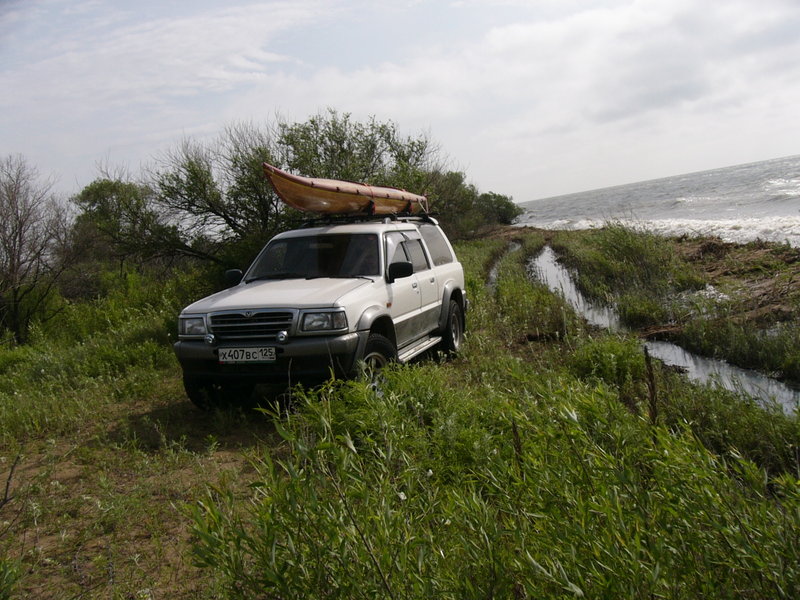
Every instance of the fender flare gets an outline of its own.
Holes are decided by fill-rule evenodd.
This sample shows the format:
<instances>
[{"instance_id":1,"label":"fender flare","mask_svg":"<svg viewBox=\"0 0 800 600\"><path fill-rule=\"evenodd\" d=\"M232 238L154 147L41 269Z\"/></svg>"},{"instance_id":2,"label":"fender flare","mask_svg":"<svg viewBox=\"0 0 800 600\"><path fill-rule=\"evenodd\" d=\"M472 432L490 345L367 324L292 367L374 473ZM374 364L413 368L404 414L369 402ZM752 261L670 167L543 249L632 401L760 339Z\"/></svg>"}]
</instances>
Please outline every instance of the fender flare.
<instances>
[{"instance_id":1,"label":"fender flare","mask_svg":"<svg viewBox=\"0 0 800 600\"><path fill-rule=\"evenodd\" d=\"M442 331L446 330L450 302L454 295L456 296L456 300L462 308L462 319L465 319L464 293L455 281L448 281L444 287L441 312L439 318L439 330Z\"/></svg>"},{"instance_id":2,"label":"fender flare","mask_svg":"<svg viewBox=\"0 0 800 600\"><path fill-rule=\"evenodd\" d=\"M373 325L380 320L382 325L377 332L385 336L396 346L397 344L396 335L394 329L394 324L389 313L386 308L379 305L372 305L365 310L358 320L356 329L360 334L364 331L365 335L359 335L360 339L355 358L359 359L363 356L369 332L373 329Z\"/></svg>"}]
</instances>

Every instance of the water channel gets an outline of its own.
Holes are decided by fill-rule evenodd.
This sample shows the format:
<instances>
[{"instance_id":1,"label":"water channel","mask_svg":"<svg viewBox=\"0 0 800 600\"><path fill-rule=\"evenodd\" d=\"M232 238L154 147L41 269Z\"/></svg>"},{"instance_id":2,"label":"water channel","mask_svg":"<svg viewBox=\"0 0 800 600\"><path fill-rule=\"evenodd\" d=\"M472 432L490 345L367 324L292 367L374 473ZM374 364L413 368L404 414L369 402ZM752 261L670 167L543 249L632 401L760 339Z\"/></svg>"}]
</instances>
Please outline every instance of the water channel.
<instances>
[{"instance_id":1,"label":"water channel","mask_svg":"<svg viewBox=\"0 0 800 600\"><path fill-rule=\"evenodd\" d=\"M763 402L775 400L781 404L787 413L795 412L800 405L800 391L792 388L779 381L754 371L739 368L722 361L698 356L670 342L658 341L645 341L645 345L650 355L684 371L690 379L712 385L718 385L735 392L745 394ZM528 265L529 273L546 285L553 291L562 295L569 304L592 325L622 332L625 328L613 308L592 303L582 295L568 271L558 263L556 253L547 245Z\"/></svg>"}]
</instances>

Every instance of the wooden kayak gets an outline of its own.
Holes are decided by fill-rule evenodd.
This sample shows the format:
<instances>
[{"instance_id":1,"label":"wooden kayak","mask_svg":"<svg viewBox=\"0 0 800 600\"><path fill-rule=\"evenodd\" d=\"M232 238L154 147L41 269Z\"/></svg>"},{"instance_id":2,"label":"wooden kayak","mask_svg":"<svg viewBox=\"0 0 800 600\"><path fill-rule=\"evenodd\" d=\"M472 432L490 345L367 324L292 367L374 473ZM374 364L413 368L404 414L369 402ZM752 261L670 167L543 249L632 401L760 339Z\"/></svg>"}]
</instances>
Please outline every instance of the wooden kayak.
<instances>
[{"instance_id":1,"label":"wooden kayak","mask_svg":"<svg viewBox=\"0 0 800 600\"><path fill-rule=\"evenodd\" d=\"M365 184L337 180L305 177L291 174L264 162L263 167L266 175L280 198L287 204L301 211L328 214L366 214L387 215L403 213L428 212L427 198L396 188L373 186Z\"/></svg>"}]
</instances>

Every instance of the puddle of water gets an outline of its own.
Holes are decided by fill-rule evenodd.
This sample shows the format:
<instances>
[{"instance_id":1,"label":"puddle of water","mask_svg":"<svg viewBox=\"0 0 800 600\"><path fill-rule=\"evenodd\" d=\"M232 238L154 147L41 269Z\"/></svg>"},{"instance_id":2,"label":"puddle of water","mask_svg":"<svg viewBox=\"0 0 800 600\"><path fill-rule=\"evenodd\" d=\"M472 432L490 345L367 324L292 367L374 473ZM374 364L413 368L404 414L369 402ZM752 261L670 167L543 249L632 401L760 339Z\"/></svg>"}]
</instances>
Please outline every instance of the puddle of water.
<instances>
[{"instance_id":1,"label":"puddle of water","mask_svg":"<svg viewBox=\"0 0 800 600\"><path fill-rule=\"evenodd\" d=\"M498 258L490 270L487 276L487 280L486 287L493 291L496 287L499 270L500 258ZM520 243L512 241L508 246L506 253L516 252L522 248Z\"/></svg>"},{"instance_id":2,"label":"puddle of water","mask_svg":"<svg viewBox=\"0 0 800 600\"><path fill-rule=\"evenodd\" d=\"M728 390L749 395L764 402L774 400L780 403L789 414L800 408L800 391L792 388L779 381L750 370L741 369L719 360L698 356L670 342L656 341L646 341L645 345L651 355L669 365L678 367L685 371L689 378L706 384L719 385ZM541 281L553 291L561 294L568 303L591 324L615 331L625 331L618 316L612 308L598 305L587 300L578 289L568 271L558 263L555 252L547 245L540 254L529 262L529 273Z\"/></svg>"},{"instance_id":3,"label":"puddle of water","mask_svg":"<svg viewBox=\"0 0 800 600\"><path fill-rule=\"evenodd\" d=\"M646 341L645 345L652 356L661 359L665 364L681 367L691 379L718 384L726 389L742 393L757 399L766 400L774 399L781 403L788 413L800 407L800 391L792 389L779 381L754 371L738 368L722 361L704 358L689 352L672 343L660 341Z\"/></svg>"},{"instance_id":4,"label":"puddle of water","mask_svg":"<svg viewBox=\"0 0 800 600\"><path fill-rule=\"evenodd\" d=\"M546 285L553 291L562 295L568 303L592 325L609 329L613 331L620 331L622 327L619 317L612 308L589 302L581 293L568 271L558 263L556 255L550 246L545 246L541 253L528 264L529 273Z\"/></svg>"}]
</instances>

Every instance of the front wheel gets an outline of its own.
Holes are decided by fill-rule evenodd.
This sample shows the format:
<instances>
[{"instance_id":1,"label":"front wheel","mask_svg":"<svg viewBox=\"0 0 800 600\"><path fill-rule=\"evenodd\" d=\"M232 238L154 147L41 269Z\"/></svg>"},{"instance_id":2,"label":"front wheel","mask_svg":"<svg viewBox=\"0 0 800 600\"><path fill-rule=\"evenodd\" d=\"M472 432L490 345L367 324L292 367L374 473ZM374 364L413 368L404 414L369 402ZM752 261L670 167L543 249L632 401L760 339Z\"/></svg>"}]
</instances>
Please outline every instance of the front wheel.
<instances>
[{"instance_id":1,"label":"front wheel","mask_svg":"<svg viewBox=\"0 0 800 600\"><path fill-rule=\"evenodd\" d=\"M364 355L362 359L364 374L367 378L375 382L377 378L379 371L383 368L390 362L396 360L397 356L397 352L395 346L389 339L382 335L378 334L369 334L365 348Z\"/></svg>"},{"instance_id":2,"label":"front wheel","mask_svg":"<svg viewBox=\"0 0 800 600\"><path fill-rule=\"evenodd\" d=\"M449 353L456 353L460 350L464 337L464 320L462 308L457 301L451 300L449 306L447 320L442 342L442 346L445 351Z\"/></svg>"}]
</instances>

